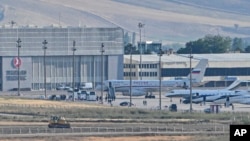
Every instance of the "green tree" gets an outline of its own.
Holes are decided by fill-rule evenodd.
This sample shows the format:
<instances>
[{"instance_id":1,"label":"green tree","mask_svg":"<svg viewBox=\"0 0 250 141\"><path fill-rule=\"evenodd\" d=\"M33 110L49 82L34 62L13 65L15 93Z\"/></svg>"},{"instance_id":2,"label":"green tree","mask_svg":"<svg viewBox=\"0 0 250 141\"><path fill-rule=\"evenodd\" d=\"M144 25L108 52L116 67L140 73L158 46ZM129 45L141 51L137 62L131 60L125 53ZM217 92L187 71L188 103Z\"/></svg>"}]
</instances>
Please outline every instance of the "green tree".
<instances>
[{"instance_id":1,"label":"green tree","mask_svg":"<svg viewBox=\"0 0 250 141\"><path fill-rule=\"evenodd\" d=\"M240 38L234 38L233 40L232 49L230 50L235 51L241 51L242 53L243 49L243 40Z\"/></svg>"},{"instance_id":2,"label":"green tree","mask_svg":"<svg viewBox=\"0 0 250 141\"><path fill-rule=\"evenodd\" d=\"M177 51L177 53L181 54L185 54L190 53L190 49L192 48L192 53L202 54L203 53L223 53L229 50L231 46L231 38L229 37L223 37L219 35L214 35L216 36L211 35L207 35L203 38L199 39L195 41L191 41L187 43L185 48L182 48Z\"/></svg>"},{"instance_id":3,"label":"green tree","mask_svg":"<svg viewBox=\"0 0 250 141\"><path fill-rule=\"evenodd\" d=\"M124 54L130 54L130 49L132 49L132 54L139 54L137 50L136 51L136 47L134 47L131 43L127 43L129 44L125 45L124 50Z\"/></svg>"},{"instance_id":4,"label":"green tree","mask_svg":"<svg viewBox=\"0 0 250 141\"><path fill-rule=\"evenodd\" d=\"M246 47L245 50L246 53L250 53L250 45Z\"/></svg>"}]
</instances>

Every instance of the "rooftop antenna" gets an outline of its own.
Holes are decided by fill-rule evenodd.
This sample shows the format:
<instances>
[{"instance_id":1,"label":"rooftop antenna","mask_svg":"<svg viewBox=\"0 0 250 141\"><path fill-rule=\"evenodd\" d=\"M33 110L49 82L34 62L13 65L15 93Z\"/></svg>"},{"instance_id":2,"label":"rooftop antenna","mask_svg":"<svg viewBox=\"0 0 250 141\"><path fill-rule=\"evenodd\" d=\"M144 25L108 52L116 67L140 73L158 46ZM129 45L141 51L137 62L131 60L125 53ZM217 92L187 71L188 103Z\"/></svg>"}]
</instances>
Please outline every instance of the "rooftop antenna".
<instances>
[{"instance_id":1,"label":"rooftop antenna","mask_svg":"<svg viewBox=\"0 0 250 141\"><path fill-rule=\"evenodd\" d=\"M11 24L12 29L13 27L13 25L17 23L16 22L12 20L8 23Z\"/></svg>"},{"instance_id":2,"label":"rooftop antenna","mask_svg":"<svg viewBox=\"0 0 250 141\"><path fill-rule=\"evenodd\" d=\"M142 26L144 26L143 30L144 34L143 32L144 36L143 34L144 39L142 40L146 41L146 32L145 28L146 30L145 25L146 25L144 21L144 25Z\"/></svg>"}]
</instances>

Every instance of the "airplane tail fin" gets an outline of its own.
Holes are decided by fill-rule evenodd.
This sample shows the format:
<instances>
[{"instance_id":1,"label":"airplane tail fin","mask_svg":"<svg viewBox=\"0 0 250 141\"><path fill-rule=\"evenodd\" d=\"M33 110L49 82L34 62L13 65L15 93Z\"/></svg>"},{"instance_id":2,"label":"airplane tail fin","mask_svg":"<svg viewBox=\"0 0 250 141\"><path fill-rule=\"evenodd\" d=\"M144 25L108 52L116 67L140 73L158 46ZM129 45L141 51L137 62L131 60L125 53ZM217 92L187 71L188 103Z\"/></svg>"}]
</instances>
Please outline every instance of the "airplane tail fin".
<instances>
[{"instance_id":1,"label":"airplane tail fin","mask_svg":"<svg viewBox=\"0 0 250 141\"><path fill-rule=\"evenodd\" d=\"M202 82L203 79L205 74L206 68L208 64L208 59L201 59L200 61L192 71L192 80L194 83L198 83ZM187 78L190 79L190 73Z\"/></svg>"}]
</instances>

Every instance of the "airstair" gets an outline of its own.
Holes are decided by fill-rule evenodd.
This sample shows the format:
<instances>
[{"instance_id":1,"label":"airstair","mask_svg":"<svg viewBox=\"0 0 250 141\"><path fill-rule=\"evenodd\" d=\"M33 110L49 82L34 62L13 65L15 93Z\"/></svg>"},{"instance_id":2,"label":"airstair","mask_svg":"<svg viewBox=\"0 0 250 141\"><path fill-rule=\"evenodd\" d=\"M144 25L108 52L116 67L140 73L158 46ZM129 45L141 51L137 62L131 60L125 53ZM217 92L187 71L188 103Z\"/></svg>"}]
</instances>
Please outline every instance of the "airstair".
<instances>
[{"instance_id":1,"label":"airstair","mask_svg":"<svg viewBox=\"0 0 250 141\"><path fill-rule=\"evenodd\" d=\"M241 82L244 82L240 80L235 80L231 85L226 88L226 90L232 90L239 86Z\"/></svg>"},{"instance_id":2,"label":"airstair","mask_svg":"<svg viewBox=\"0 0 250 141\"><path fill-rule=\"evenodd\" d=\"M108 99L115 100L115 91L114 87L109 87L108 90Z\"/></svg>"}]
</instances>

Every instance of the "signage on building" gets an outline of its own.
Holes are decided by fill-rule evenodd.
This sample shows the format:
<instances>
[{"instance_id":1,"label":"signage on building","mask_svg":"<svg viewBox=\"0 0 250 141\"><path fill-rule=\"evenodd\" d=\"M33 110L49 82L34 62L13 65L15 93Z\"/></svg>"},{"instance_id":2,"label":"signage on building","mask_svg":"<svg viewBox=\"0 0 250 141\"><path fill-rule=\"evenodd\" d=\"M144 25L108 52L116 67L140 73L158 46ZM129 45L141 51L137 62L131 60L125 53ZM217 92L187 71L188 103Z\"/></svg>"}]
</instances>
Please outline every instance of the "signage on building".
<instances>
[{"instance_id":1,"label":"signage on building","mask_svg":"<svg viewBox=\"0 0 250 141\"><path fill-rule=\"evenodd\" d=\"M14 58L13 59L13 65L15 68L19 68L20 67L22 62L20 58L16 57Z\"/></svg>"},{"instance_id":2,"label":"signage on building","mask_svg":"<svg viewBox=\"0 0 250 141\"><path fill-rule=\"evenodd\" d=\"M18 71L16 70L7 70L6 73L6 80L9 81L17 81L18 79ZM25 70L20 70L19 74L19 78L21 81L25 81L27 76L27 71Z\"/></svg>"}]
</instances>

